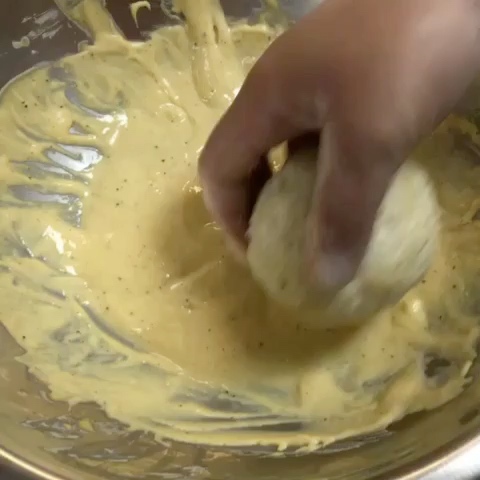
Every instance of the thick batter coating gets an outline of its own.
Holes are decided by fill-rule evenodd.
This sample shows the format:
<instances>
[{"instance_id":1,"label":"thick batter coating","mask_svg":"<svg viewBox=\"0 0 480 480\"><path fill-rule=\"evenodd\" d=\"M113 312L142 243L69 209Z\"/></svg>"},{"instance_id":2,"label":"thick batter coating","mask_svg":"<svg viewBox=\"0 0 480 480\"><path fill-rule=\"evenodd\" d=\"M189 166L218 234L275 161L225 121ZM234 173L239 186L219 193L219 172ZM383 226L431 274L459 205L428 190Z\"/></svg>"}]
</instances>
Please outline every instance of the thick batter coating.
<instances>
[{"instance_id":1,"label":"thick batter coating","mask_svg":"<svg viewBox=\"0 0 480 480\"><path fill-rule=\"evenodd\" d=\"M249 232L250 240L247 257L253 275L272 297L285 305L311 309L311 313L305 317L313 327L338 326L366 319L385 307L395 304L424 276L431 264L438 245L439 213L435 192L427 173L415 161L408 161L401 167L393 181L381 205L366 254L354 279L339 292L323 292L314 284L312 270L308 264L305 249L307 223L316 176L316 150L308 147L295 153L283 169L270 180L259 197L251 219Z\"/></svg>"},{"instance_id":2,"label":"thick batter coating","mask_svg":"<svg viewBox=\"0 0 480 480\"><path fill-rule=\"evenodd\" d=\"M93 30L95 43L75 55L26 73L11 83L2 94L0 110L0 164L3 182L0 192L0 320L23 349L20 359L49 389L53 398L71 403L96 402L112 417L135 430L153 431L160 440L166 437L203 444L234 445L271 444L309 450L349 437L383 429L408 414L441 405L463 392L479 336L476 305L463 302L464 294L478 279L480 227L465 220L478 196L478 188L464 189L466 165L455 159L436 136L433 155L428 149L419 157L433 178L447 222L442 223L442 247L425 278L397 304L356 328L326 330L307 328L303 316L270 300L252 278L249 270L230 257L222 233L206 212L196 177L198 156L210 132L235 96L249 68L277 33L264 25L239 25L229 28L217 0L188 0L181 2L188 27L178 26L158 30L146 43L130 43L117 31L100 0L86 0L64 11ZM22 201L21 192L33 191L36 202ZM60 204L51 203L50 191L60 194Z\"/></svg>"}]
</instances>

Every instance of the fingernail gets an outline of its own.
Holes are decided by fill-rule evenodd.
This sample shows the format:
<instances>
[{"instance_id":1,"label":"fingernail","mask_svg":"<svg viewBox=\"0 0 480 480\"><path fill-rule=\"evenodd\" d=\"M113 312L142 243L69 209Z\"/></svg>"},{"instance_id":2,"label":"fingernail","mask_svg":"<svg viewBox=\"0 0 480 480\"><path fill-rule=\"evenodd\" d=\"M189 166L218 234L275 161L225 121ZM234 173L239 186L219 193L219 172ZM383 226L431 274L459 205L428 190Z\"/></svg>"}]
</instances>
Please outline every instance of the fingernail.
<instances>
[{"instance_id":1,"label":"fingernail","mask_svg":"<svg viewBox=\"0 0 480 480\"><path fill-rule=\"evenodd\" d=\"M355 263L352 257L348 250L336 248L325 240L329 237L327 228L323 228L323 238L320 238L319 231L316 225L316 215L311 215L307 221L307 240L306 247L315 280L320 287L327 290L336 291L342 288L351 281L355 273Z\"/></svg>"},{"instance_id":2,"label":"fingernail","mask_svg":"<svg viewBox=\"0 0 480 480\"><path fill-rule=\"evenodd\" d=\"M330 290L336 290L340 289L349 283L353 277L355 273L354 263L347 253L339 252L322 252L317 260L316 271L317 280L321 286Z\"/></svg>"}]
</instances>

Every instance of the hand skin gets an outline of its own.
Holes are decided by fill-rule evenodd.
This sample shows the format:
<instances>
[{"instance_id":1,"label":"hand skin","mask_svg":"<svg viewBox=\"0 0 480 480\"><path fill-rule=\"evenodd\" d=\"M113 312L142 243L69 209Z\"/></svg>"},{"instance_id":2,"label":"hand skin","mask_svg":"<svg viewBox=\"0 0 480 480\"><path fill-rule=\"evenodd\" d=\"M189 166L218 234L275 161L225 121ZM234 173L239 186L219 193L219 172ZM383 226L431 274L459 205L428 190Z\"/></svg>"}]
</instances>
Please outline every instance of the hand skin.
<instances>
[{"instance_id":1,"label":"hand skin","mask_svg":"<svg viewBox=\"0 0 480 480\"><path fill-rule=\"evenodd\" d=\"M401 164L423 137L431 133L457 105L480 69L480 0L325 0L321 5L273 42L248 75L236 99L210 135L199 161L199 172L207 207L230 240L244 252L248 241L246 235L249 219L256 197L270 175L264 156L271 148L285 141L298 142L306 135L314 134L319 146L316 190L309 213L306 250L314 281L327 288L339 288L349 282L358 269L369 241L376 213L393 176Z\"/></svg>"}]
</instances>

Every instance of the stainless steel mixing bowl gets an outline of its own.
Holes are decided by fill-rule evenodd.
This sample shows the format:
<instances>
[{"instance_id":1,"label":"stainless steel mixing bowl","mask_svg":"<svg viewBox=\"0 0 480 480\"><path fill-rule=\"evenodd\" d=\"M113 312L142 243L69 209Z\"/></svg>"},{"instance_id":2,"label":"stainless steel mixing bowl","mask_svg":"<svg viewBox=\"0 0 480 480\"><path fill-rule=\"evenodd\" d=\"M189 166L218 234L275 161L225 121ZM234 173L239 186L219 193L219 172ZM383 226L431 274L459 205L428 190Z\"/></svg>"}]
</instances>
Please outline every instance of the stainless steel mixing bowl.
<instances>
[{"instance_id":1,"label":"stainless steel mixing bowl","mask_svg":"<svg viewBox=\"0 0 480 480\"><path fill-rule=\"evenodd\" d=\"M475 473L480 475L480 391L474 382L464 395L439 410L410 417L391 428L389 434L360 441L354 439L328 451L299 457L271 458L254 449L232 451L172 442L156 442L150 433L132 432L116 421L108 418L96 404L83 404L70 408L67 404L50 401L46 387L33 378L15 358L21 351L5 330L0 328L0 462L38 478L52 479L112 479L135 478L238 480L297 479L307 480L362 479L408 479L475 478ZM87 39L85 32L62 15L52 0L3 0L0 21L0 86L27 69L40 62L50 61L77 50L78 43ZM138 18L141 30L137 29L130 15L127 0L111 0L106 4L119 25L128 37L142 39L142 33L169 21L158 2L152 1L152 12L141 11ZM274 10L269 13L279 21L288 17L295 19L314 7L320 0L280 0L283 13ZM223 2L227 13L234 18L257 15L262 6L258 0L231 0ZM476 158L479 154L467 141L465 148Z\"/></svg>"}]
</instances>

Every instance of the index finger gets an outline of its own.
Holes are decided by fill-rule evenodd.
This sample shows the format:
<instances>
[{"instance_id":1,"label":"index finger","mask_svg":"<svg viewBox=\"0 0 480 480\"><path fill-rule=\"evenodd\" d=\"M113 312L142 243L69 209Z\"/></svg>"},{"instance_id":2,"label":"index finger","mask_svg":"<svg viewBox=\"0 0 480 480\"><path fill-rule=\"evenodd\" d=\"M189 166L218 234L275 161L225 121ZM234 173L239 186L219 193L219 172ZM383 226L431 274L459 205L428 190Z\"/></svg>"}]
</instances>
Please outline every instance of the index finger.
<instances>
[{"instance_id":1,"label":"index finger","mask_svg":"<svg viewBox=\"0 0 480 480\"><path fill-rule=\"evenodd\" d=\"M267 53L253 68L233 103L214 129L204 148L199 160L199 174L204 193L205 203L215 220L234 241L243 249L246 245L246 233L251 212L256 196L270 175L265 159L265 154L275 146L299 133L299 128L291 121L282 104L285 100L279 80L281 76L275 58Z\"/></svg>"}]
</instances>

